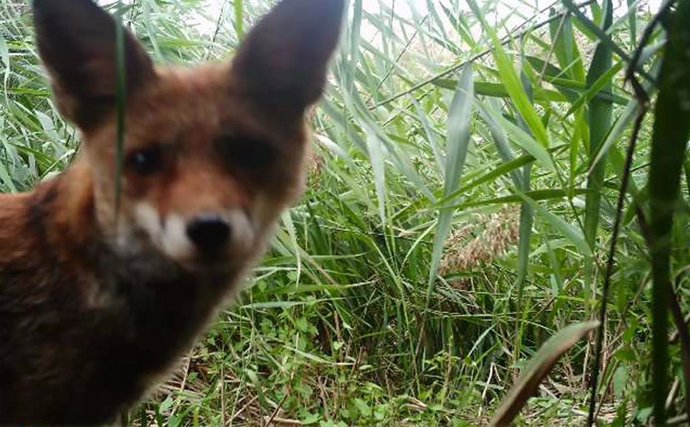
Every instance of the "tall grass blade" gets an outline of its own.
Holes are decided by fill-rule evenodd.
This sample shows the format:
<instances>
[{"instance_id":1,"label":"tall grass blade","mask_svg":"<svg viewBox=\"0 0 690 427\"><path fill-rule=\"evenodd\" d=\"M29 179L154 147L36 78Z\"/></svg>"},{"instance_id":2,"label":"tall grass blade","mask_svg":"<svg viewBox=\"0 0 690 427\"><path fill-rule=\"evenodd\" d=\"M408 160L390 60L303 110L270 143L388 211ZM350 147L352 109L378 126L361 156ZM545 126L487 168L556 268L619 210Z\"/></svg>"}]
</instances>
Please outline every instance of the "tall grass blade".
<instances>
[{"instance_id":1,"label":"tall grass blade","mask_svg":"<svg viewBox=\"0 0 690 427\"><path fill-rule=\"evenodd\" d=\"M480 20L484 29L489 34L493 47L494 59L496 63L500 77L516 109L527 124L537 142L545 148L550 147L550 140L546 129L533 105L530 101L510 58L506 52L494 28L486 21L475 0L468 0L468 3L475 14Z\"/></svg>"},{"instance_id":2,"label":"tall grass blade","mask_svg":"<svg viewBox=\"0 0 690 427\"><path fill-rule=\"evenodd\" d=\"M625 107L615 120L605 139L599 146L596 152L590 152L590 167L596 167L606 156L609 151L634 121L635 117L640 113L641 106L637 99L632 99ZM648 82L642 82L641 84L644 90L648 93L654 93L654 86ZM652 75L656 76L658 69L651 71ZM590 168L590 173L593 171Z\"/></svg>"},{"instance_id":3,"label":"tall grass blade","mask_svg":"<svg viewBox=\"0 0 690 427\"><path fill-rule=\"evenodd\" d=\"M385 163L383 152L382 145L373 129L367 129L367 134L366 138L367 148L374 175L375 188L378 200L379 215L383 227L386 223L386 194L385 171Z\"/></svg>"},{"instance_id":4,"label":"tall grass blade","mask_svg":"<svg viewBox=\"0 0 690 427\"><path fill-rule=\"evenodd\" d=\"M690 130L690 69L690 25L690 0L680 0L670 20L667 45L661 70L658 96L655 108L649 177L650 211L650 228L651 234L650 251L653 283L652 298L652 340L654 415L656 425L664 425L666 421L665 398L669 389L668 375L669 371L668 330L669 302L672 284L670 265L673 221L676 204L680 190L680 181Z\"/></svg>"},{"instance_id":5,"label":"tall grass blade","mask_svg":"<svg viewBox=\"0 0 690 427\"><path fill-rule=\"evenodd\" d=\"M561 68L564 72L566 76L575 81L580 82L585 82L585 71L581 55L574 35L571 14L565 14L560 21L553 21L550 25L550 31L552 39L555 39L554 52ZM555 16L553 9L549 15Z\"/></svg>"},{"instance_id":6,"label":"tall grass blade","mask_svg":"<svg viewBox=\"0 0 690 427\"><path fill-rule=\"evenodd\" d=\"M239 40L242 40L244 37L244 0L234 0L233 4L234 16L234 24L236 33Z\"/></svg>"},{"instance_id":7,"label":"tall grass blade","mask_svg":"<svg viewBox=\"0 0 690 427\"><path fill-rule=\"evenodd\" d=\"M522 293L524 282L526 278L528 270L528 264L534 212L529 204L523 203L520 210L518 250L517 259L517 270L516 285L518 289L518 310L522 310ZM521 180L517 183L517 187L522 193L531 191L531 180L532 164L527 164L522 170ZM521 78L522 85L531 103L534 101L533 94L533 87L523 67ZM527 127L524 122L520 122L523 129ZM522 314L526 315L527 311ZM515 347L519 348L519 344Z\"/></svg>"},{"instance_id":8,"label":"tall grass blade","mask_svg":"<svg viewBox=\"0 0 690 427\"><path fill-rule=\"evenodd\" d=\"M484 107L482 103L477 103L479 110L481 116L488 127L497 150L504 162L504 166L511 164L516 161L514 155L508 142L508 138L506 133L499 123L495 116L491 114L486 107ZM522 185L522 176L517 170L511 171L511 177L515 186L521 189ZM534 157L530 155L526 155L531 159L529 162L533 161ZM498 108L492 107L492 111L498 111ZM489 173L490 174L501 168L500 167Z\"/></svg>"},{"instance_id":9,"label":"tall grass blade","mask_svg":"<svg viewBox=\"0 0 690 427\"><path fill-rule=\"evenodd\" d=\"M155 22L153 21L152 4L151 4L153 0L142 0L143 21L145 25L151 47L153 48L155 57L157 59L163 59L163 55L158 38L159 33L156 30L157 27ZM118 0L118 5L120 10L123 10L121 0ZM117 24L122 24L121 20Z\"/></svg>"},{"instance_id":10,"label":"tall grass blade","mask_svg":"<svg viewBox=\"0 0 690 427\"><path fill-rule=\"evenodd\" d=\"M628 24L630 35L630 39L633 44L637 41L637 18L636 13L630 13L628 16ZM629 9L631 9L637 6L637 1L633 0L626 0L627 5Z\"/></svg>"},{"instance_id":11,"label":"tall grass blade","mask_svg":"<svg viewBox=\"0 0 690 427\"><path fill-rule=\"evenodd\" d=\"M447 150L445 171L444 195L448 196L454 193L460 185L460 181L470 143L470 131L474 101L472 65L467 65L462 71L454 97L451 104L448 117ZM454 209L445 207L440 210L437 228L433 243L432 258L427 289L427 305L430 298L446 240L449 234Z\"/></svg>"},{"instance_id":12,"label":"tall grass blade","mask_svg":"<svg viewBox=\"0 0 690 427\"><path fill-rule=\"evenodd\" d=\"M577 17L578 21L582 23L585 27L588 30L602 43L606 45L626 63L630 63L630 57L619 45L615 43L605 30L596 25L596 23L591 20L581 11L579 7L570 0L560 0L566 8ZM651 80L648 74L642 70L640 72L646 79ZM591 3L594 5L597 3Z\"/></svg>"},{"instance_id":13,"label":"tall grass blade","mask_svg":"<svg viewBox=\"0 0 690 427\"><path fill-rule=\"evenodd\" d=\"M568 239L581 253L587 256L592 256L592 251L580 229L577 228L570 224L560 217L551 212L537 203L534 198L520 192L516 190L516 195L523 200L529 205L553 227L562 235Z\"/></svg>"},{"instance_id":14,"label":"tall grass blade","mask_svg":"<svg viewBox=\"0 0 690 427\"><path fill-rule=\"evenodd\" d=\"M126 110L126 78L125 34L121 14L115 14L116 25L116 38L115 42L116 48L116 69L117 73L116 90L116 133L116 145L115 206L116 214L119 213L121 197L122 177L124 158L124 143L126 128L126 122L125 118Z\"/></svg>"},{"instance_id":15,"label":"tall grass blade","mask_svg":"<svg viewBox=\"0 0 690 427\"><path fill-rule=\"evenodd\" d=\"M599 222L601 198L606 166L606 157L604 156L592 169L587 182L588 191L585 201L585 236L590 247L594 247ZM589 145L589 156L590 162L595 159L599 150L611 128L612 114L612 103L599 99L590 99L588 107L588 118L590 138ZM599 85L603 91L610 92L612 88L611 75L607 75L612 69L612 50L608 44L601 42L597 45L587 77L587 84L590 88L596 83L601 81L601 77L605 76L605 83ZM610 27L613 17L613 6L611 0L606 0L604 8L604 20L601 31L605 31Z\"/></svg>"}]
</instances>

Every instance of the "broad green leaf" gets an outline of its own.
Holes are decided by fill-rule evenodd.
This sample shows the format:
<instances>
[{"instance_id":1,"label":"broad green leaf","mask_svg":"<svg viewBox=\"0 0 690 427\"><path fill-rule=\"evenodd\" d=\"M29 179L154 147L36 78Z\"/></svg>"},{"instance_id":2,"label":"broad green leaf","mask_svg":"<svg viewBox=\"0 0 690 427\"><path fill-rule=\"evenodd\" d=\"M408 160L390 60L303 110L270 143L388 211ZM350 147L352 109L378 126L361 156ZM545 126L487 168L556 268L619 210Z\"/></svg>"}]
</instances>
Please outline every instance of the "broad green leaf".
<instances>
[{"instance_id":1,"label":"broad green leaf","mask_svg":"<svg viewBox=\"0 0 690 427\"><path fill-rule=\"evenodd\" d=\"M491 420L489 426L501 427L511 425L514 420L527 402L537 391L540 385L563 355L585 336L599 327L599 322L590 321L571 325L563 329L546 341L531 359L528 365L521 374L515 385L509 391Z\"/></svg>"},{"instance_id":2,"label":"broad green leaf","mask_svg":"<svg viewBox=\"0 0 690 427\"><path fill-rule=\"evenodd\" d=\"M447 151L445 171L444 195L449 196L457 190L465 163L470 142L470 130L474 101L472 67L468 65L462 71L456 92L452 101L448 117L448 129L446 147ZM442 208L439 213L439 218L433 245L432 257L427 289L427 303L429 301L442 255L445 242L449 234L454 209Z\"/></svg>"}]
</instances>

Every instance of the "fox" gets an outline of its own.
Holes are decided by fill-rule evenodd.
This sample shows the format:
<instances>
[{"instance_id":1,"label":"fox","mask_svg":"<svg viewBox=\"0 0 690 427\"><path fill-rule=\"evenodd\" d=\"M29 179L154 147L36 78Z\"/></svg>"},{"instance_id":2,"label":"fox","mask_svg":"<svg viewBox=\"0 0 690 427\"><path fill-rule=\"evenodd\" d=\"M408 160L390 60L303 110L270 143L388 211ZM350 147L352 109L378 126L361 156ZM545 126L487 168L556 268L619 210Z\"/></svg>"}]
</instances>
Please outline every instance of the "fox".
<instances>
[{"instance_id":1,"label":"fox","mask_svg":"<svg viewBox=\"0 0 690 427\"><path fill-rule=\"evenodd\" d=\"M305 160L309 152L309 113L325 91L330 62L339 41L345 0L282 0L247 33L230 60L187 67L155 65L137 37L92 0L32 0L37 49L50 81L57 110L79 130L80 148L71 165L58 176L37 185L32 192L0 195L0 424L50 424L91 425L113 422L162 380L204 332L214 317L236 298L243 281L267 249L281 214L305 192Z\"/></svg>"}]
</instances>

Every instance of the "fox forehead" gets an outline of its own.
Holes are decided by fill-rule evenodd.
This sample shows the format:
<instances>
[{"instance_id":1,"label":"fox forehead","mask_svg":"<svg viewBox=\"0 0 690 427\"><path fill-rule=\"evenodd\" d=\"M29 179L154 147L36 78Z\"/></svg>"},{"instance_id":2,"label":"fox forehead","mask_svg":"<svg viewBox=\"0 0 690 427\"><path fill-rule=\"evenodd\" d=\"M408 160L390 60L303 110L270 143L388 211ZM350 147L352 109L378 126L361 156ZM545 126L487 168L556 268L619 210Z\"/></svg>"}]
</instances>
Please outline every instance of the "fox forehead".
<instances>
[{"instance_id":1,"label":"fox forehead","mask_svg":"<svg viewBox=\"0 0 690 427\"><path fill-rule=\"evenodd\" d=\"M252 105L252 100L244 95L242 85L233 79L230 64L207 64L191 68L173 67L160 67L156 69L156 78L130 98L126 106L127 125L126 134L126 145L129 149L156 143L165 144L169 143L192 144L196 141L210 142L218 138L236 135L271 141L294 150L305 144L308 132L304 120L276 120L268 115L264 115ZM117 130L114 113L110 120L105 121L103 125L83 133L87 142L96 139L108 139L112 141ZM113 152L116 147L113 143L99 145Z\"/></svg>"}]
</instances>

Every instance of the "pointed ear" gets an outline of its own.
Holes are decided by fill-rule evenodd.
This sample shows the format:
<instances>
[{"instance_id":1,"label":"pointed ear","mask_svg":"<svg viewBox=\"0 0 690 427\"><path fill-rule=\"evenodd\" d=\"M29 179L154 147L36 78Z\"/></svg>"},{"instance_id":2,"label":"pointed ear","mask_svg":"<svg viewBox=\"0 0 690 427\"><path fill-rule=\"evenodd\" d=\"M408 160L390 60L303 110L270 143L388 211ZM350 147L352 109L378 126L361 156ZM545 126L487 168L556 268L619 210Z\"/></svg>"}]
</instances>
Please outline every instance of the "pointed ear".
<instances>
[{"instance_id":1,"label":"pointed ear","mask_svg":"<svg viewBox=\"0 0 690 427\"><path fill-rule=\"evenodd\" d=\"M344 0L283 0L253 28L241 45L233 62L232 70L237 84L242 92L254 103L264 110L268 109L273 113L293 115L302 115L307 107L316 102L322 93L325 84L328 62L336 46L339 37L344 6Z\"/></svg>"},{"instance_id":2,"label":"pointed ear","mask_svg":"<svg viewBox=\"0 0 690 427\"><path fill-rule=\"evenodd\" d=\"M57 102L62 114L84 130L88 130L99 124L102 119L114 110L117 91L116 23L114 19L91 0L33 0L34 17L39 53L51 77ZM154 78L155 74L151 60L132 34L125 30L125 52L127 93L129 97L149 80Z\"/></svg>"}]
</instances>

